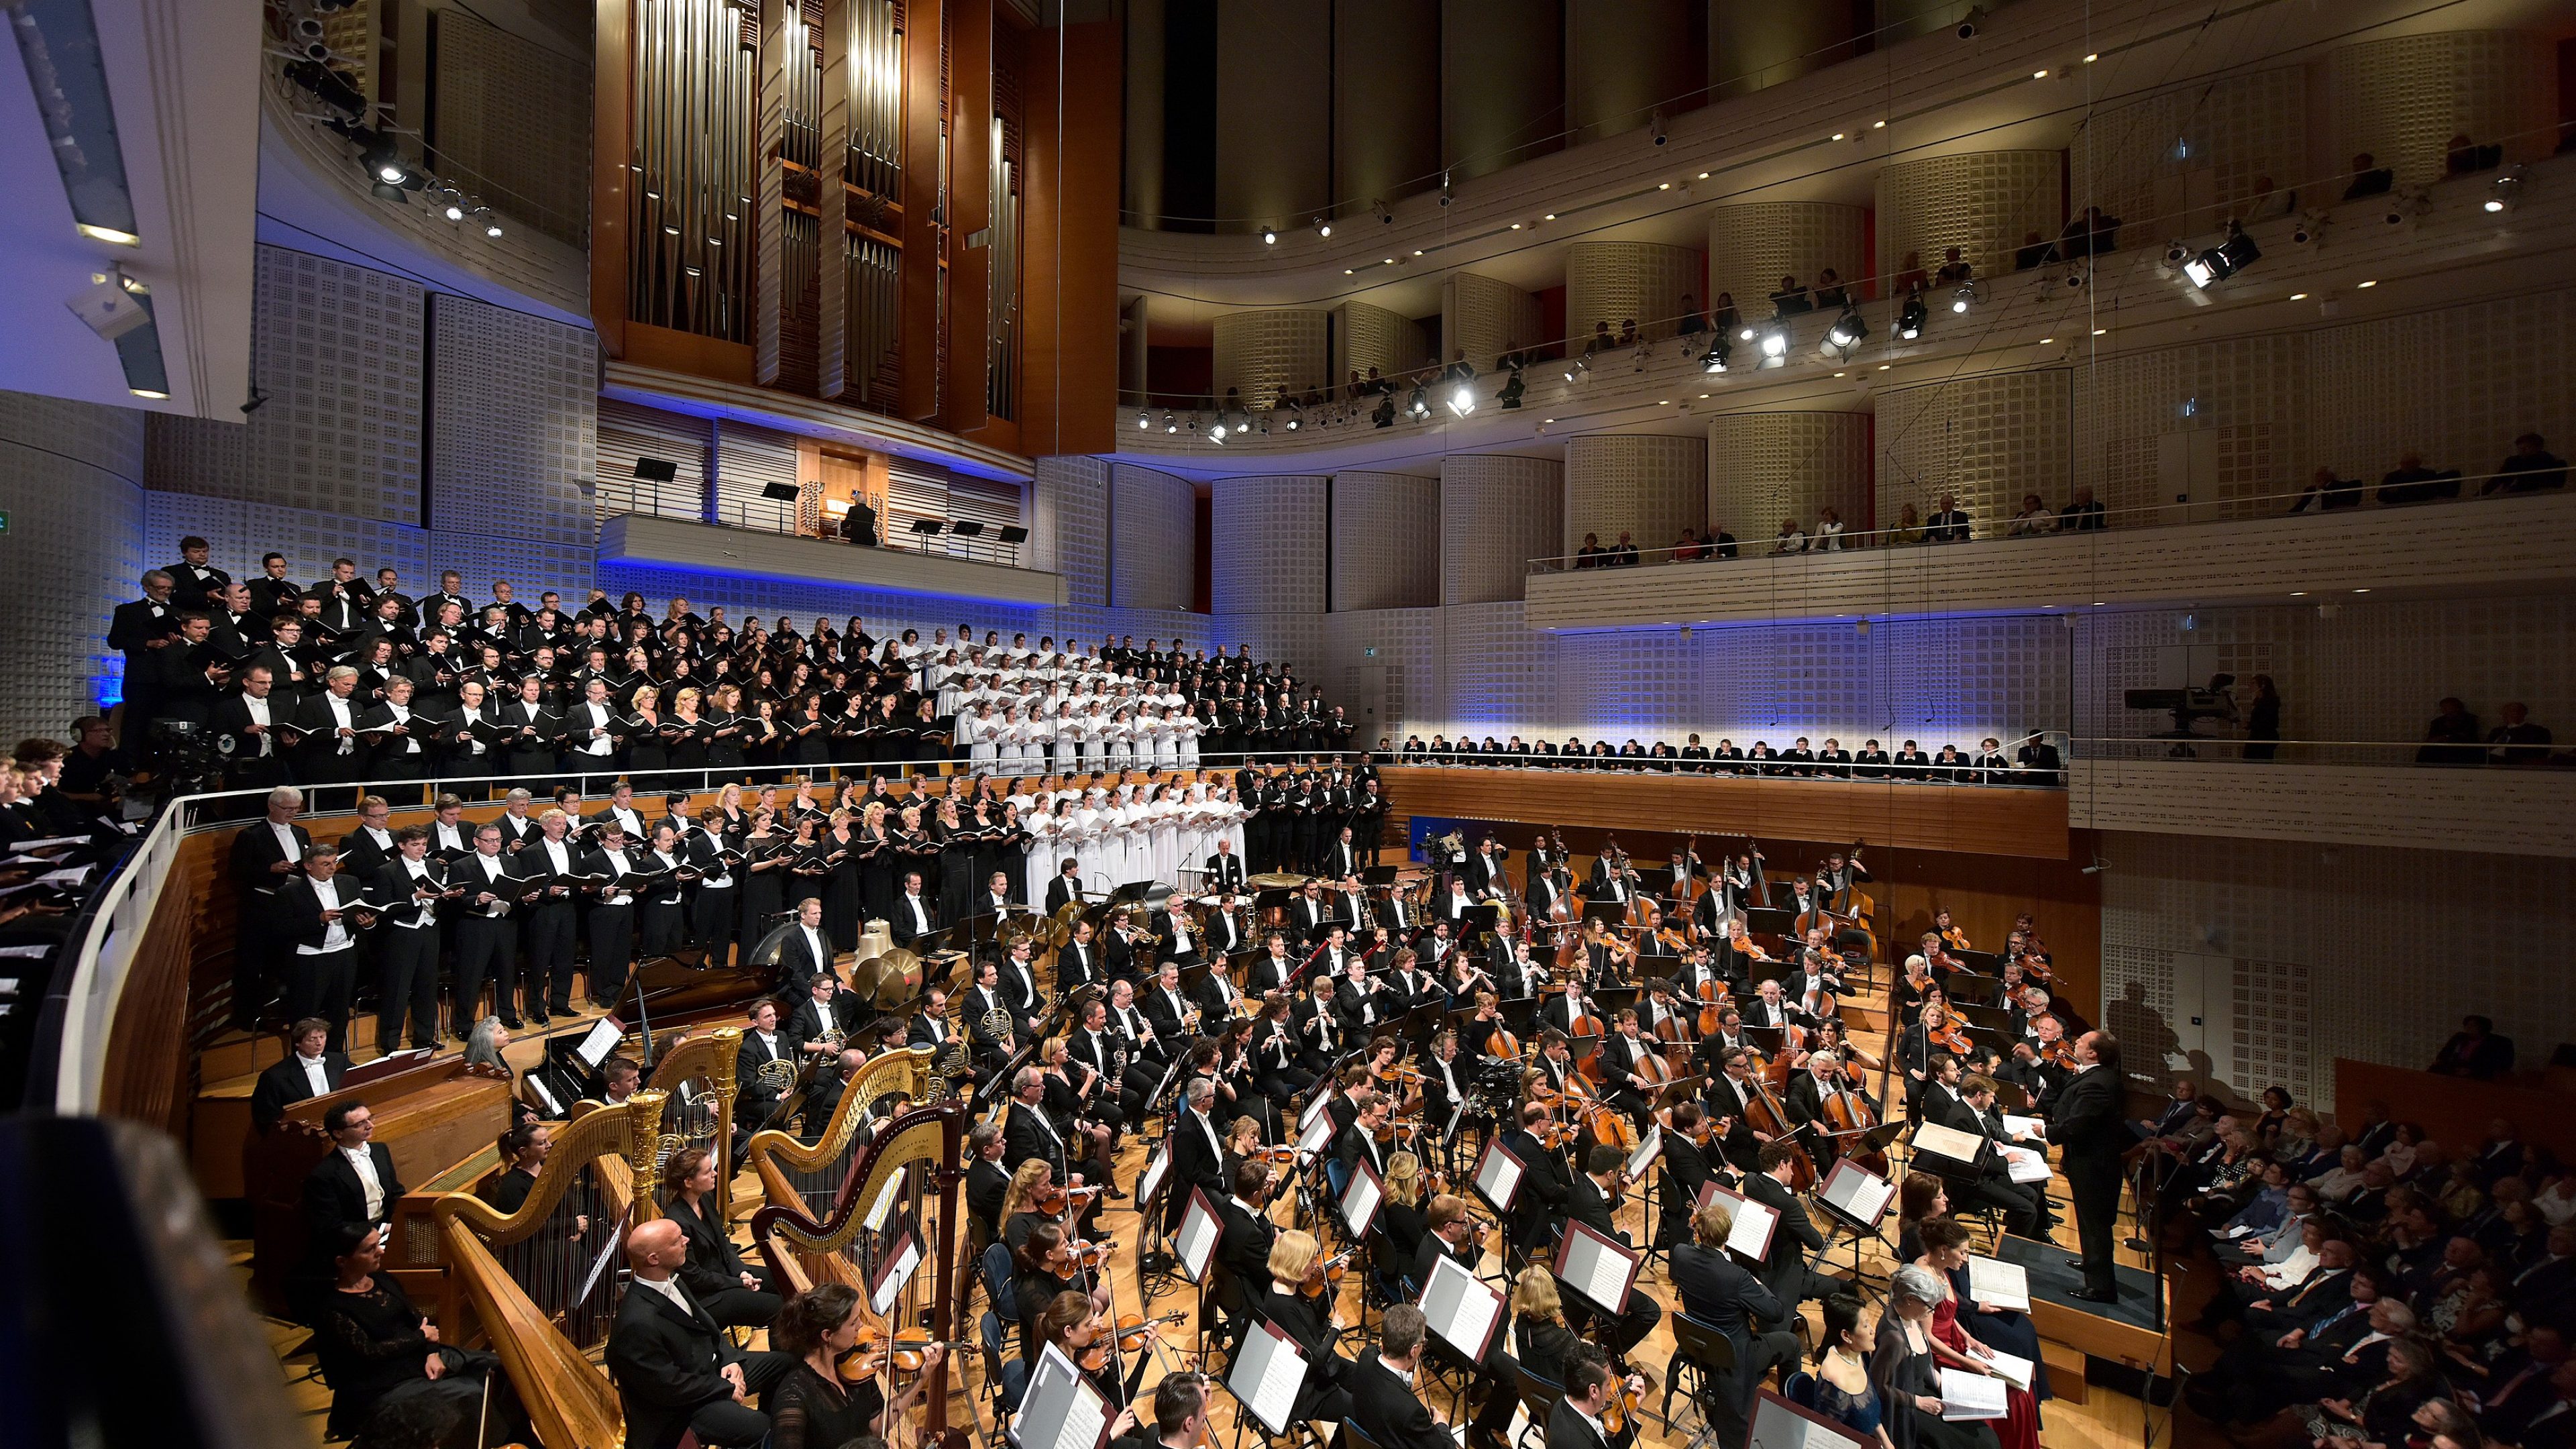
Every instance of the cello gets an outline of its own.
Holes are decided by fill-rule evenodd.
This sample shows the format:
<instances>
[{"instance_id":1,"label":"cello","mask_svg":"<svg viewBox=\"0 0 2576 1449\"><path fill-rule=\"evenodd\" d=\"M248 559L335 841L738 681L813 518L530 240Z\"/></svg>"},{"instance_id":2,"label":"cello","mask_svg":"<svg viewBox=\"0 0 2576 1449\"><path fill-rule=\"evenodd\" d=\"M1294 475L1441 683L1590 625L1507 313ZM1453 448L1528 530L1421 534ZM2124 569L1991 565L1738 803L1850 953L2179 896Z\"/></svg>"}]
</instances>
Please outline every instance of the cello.
<instances>
[{"instance_id":1,"label":"cello","mask_svg":"<svg viewBox=\"0 0 2576 1449\"><path fill-rule=\"evenodd\" d=\"M1757 1071L1744 1080L1751 1093L1745 1111L1747 1124L1756 1132L1791 1149L1789 1185L1794 1192L1805 1193L1813 1189L1820 1177L1813 1158L1804 1146L1794 1140L1797 1129L1773 1097L1762 1072Z\"/></svg>"}]
</instances>

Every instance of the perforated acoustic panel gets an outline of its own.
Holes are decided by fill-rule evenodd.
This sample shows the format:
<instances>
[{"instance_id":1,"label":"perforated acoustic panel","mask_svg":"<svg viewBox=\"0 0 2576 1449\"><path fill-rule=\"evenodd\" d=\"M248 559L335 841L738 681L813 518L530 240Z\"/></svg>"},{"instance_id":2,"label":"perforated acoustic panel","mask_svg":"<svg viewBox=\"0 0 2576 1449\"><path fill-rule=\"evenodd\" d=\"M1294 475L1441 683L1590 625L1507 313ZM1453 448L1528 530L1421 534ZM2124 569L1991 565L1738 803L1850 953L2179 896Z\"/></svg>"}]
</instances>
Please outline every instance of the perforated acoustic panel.
<instances>
[{"instance_id":1,"label":"perforated acoustic panel","mask_svg":"<svg viewBox=\"0 0 2576 1449\"><path fill-rule=\"evenodd\" d=\"M69 721L122 695L122 655L105 644L114 605L141 596L139 577L144 569L177 560L176 536L147 535L142 480L146 415L108 407L17 393L0 395L0 506L9 512L8 628L0 631L0 676L10 682L0 701L0 727L11 741L36 734L70 741Z\"/></svg>"},{"instance_id":2,"label":"perforated acoustic panel","mask_svg":"<svg viewBox=\"0 0 2576 1449\"><path fill-rule=\"evenodd\" d=\"M431 11L437 104L437 146L442 169L496 210L572 246L584 246L587 232L592 97L589 70L553 50L496 28L459 7ZM567 38L576 43L588 40L587 15L567 8L560 12L576 22Z\"/></svg>"},{"instance_id":3,"label":"perforated acoustic panel","mask_svg":"<svg viewBox=\"0 0 2576 1449\"><path fill-rule=\"evenodd\" d=\"M420 524L424 295L416 283L342 262L263 245L258 248L253 309L253 377L269 400L242 422L215 422L156 414L148 427L148 485L209 496L278 503L408 524Z\"/></svg>"},{"instance_id":4,"label":"perforated acoustic panel","mask_svg":"<svg viewBox=\"0 0 2576 1449\"><path fill-rule=\"evenodd\" d=\"M2277 187L2292 187L2307 170L2306 69L2293 65L2203 81L2100 112L2078 135L2070 155L2077 176L2090 176L2089 203L2153 231L2135 238L2138 245L2209 231L2241 204L2261 194L2261 178L2270 177ZM2332 198L2324 189L2298 200L2305 205L2324 205Z\"/></svg>"},{"instance_id":5,"label":"perforated acoustic panel","mask_svg":"<svg viewBox=\"0 0 2576 1449\"><path fill-rule=\"evenodd\" d=\"M1588 534L1598 534L1601 546L1613 546L1625 531L1641 549L1669 546L1684 527L1697 528L1706 518L1708 447L1704 438L1639 435L1578 436L1567 443L1564 538L1577 547Z\"/></svg>"},{"instance_id":6,"label":"perforated acoustic panel","mask_svg":"<svg viewBox=\"0 0 2576 1449\"><path fill-rule=\"evenodd\" d=\"M1695 248L1629 241L1576 243L1569 251L1566 268L1566 329L1569 334L1590 335L1596 322L1606 321L1615 335L1630 318L1637 322L1641 335L1652 338L1672 336L1678 320L1680 296L1698 291L1702 257Z\"/></svg>"},{"instance_id":7,"label":"perforated acoustic panel","mask_svg":"<svg viewBox=\"0 0 2576 1449\"><path fill-rule=\"evenodd\" d=\"M1034 567L1063 575L1069 605L1098 607L1107 603L1108 507L1110 466L1105 460L1076 456L1050 456L1037 459L1033 471L1031 536L1024 554Z\"/></svg>"},{"instance_id":8,"label":"perforated acoustic panel","mask_svg":"<svg viewBox=\"0 0 2576 1449\"><path fill-rule=\"evenodd\" d=\"M1868 275L1871 260L1866 254L1867 209L1861 207L1812 202L1768 202L1714 207L1709 218L1708 285L1712 296L1697 299L1707 311L1718 308L1717 293L1731 293L1733 303L1749 318L1769 316L1768 298L1784 275L1794 276L1804 285L1815 287L1823 270L1831 267L1853 290L1853 300L1860 300L1857 279Z\"/></svg>"},{"instance_id":9,"label":"perforated acoustic panel","mask_svg":"<svg viewBox=\"0 0 2576 1449\"><path fill-rule=\"evenodd\" d=\"M2047 504L2066 497L2069 460L2069 373L2063 369L1975 377L1877 395L1876 517L1893 522L1909 502L1927 516L1945 491L1971 516L1976 538L1994 536L2020 507L2024 495L2035 493Z\"/></svg>"},{"instance_id":10,"label":"perforated acoustic panel","mask_svg":"<svg viewBox=\"0 0 2576 1449\"><path fill-rule=\"evenodd\" d=\"M2487 1014L2531 1056L2543 1055L2576 1015L2576 994L2560 948L2562 905L2576 885L2576 861L2434 851L2280 845L2272 842L2106 832L2100 849L2112 865L2101 877L2107 1021L2135 1062L2180 1057L2189 1021L2175 1019L2169 983L2187 953L2211 953L2232 963L2224 984L2240 1030L2207 1050L2253 1091L2276 1080L2304 1100L2331 1099L2336 1056L2413 1065L2428 1061L2466 1013ZM2475 961L2474 971L2427 966Z\"/></svg>"},{"instance_id":11,"label":"perforated acoustic panel","mask_svg":"<svg viewBox=\"0 0 2576 1449\"><path fill-rule=\"evenodd\" d=\"M2113 510L2173 506L2186 494L2195 508L2172 519L2277 515L2287 507L2280 495L2297 492L2312 465L2310 394L2317 381L2310 362L2316 334L2276 334L2115 357L2073 371L2076 478L2095 487L2097 499ZM2065 500L2043 488L2042 497L2052 508ZM2211 434L2204 446L2193 447L2195 433Z\"/></svg>"},{"instance_id":12,"label":"perforated acoustic panel","mask_svg":"<svg viewBox=\"0 0 2576 1449\"><path fill-rule=\"evenodd\" d=\"M1119 608L1187 610L1191 600L1195 561L1195 495L1191 482L1151 470L1121 464L1112 468L1108 519L1110 533L1109 602Z\"/></svg>"},{"instance_id":13,"label":"perforated acoustic panel","mask_svg":"<svg viewBox=\"0 0 2576 1449\"><path fill-rule=\"evenodd\" d=\"M1517 609L1529 560L1563 553L1563 468L1555 459L1478 454L1446 456L1441 463L1440 523L1441 599L1445 604L1513 603Z\"/></svg>"},{"instance_id":14,"label":"perforated acoustic panel","mask_svg":"<svg viewBox=\"0 0 2576 1449\"><path fill-rule=\"evenodd\" d=\"M1419 323L1392 311L1360 302L1347 302L1334 309L1334 366L1346 375L1354 371L1364 377L1373 366L1386 378L1421 366L1428 360L1427 345Z\"/></svg>"},{"instance_id":15,"label":"perforated acoustic panel","mask_svg":"<svg viewBox=\"0 0 2576 1449\"><path fill-rule=\"evenodd\" d=\"M1438 696L1425 700L1415 716L1435 728L1475 728L1480 738L1484 732L1533 734L1537 726L1553 727L1556 711L1555 640L1525 627L1519 600L1505 602L1456 604L1437 610L1433 621L1434 645L1440 670Z\"/></svg>"},{"instance_id":16,"label":"perforated acoustic panel","mask_svg":"<svg viewBox=\"0 0 2576 1449\"><path fill-rule=\"evenodd\" d=\"M262 555L273 550L286 556L289 577L302 586L326 578L335 559L348 556L360 566L360 575L372 584L378 568L393 567L400 573L399 589L415 598L437 589L436 571L429 556L427 530L373 519L355 518L272 504L157 491L147 494L146 550L160 567L176 559L175 539L193 533L209 540L212 563L243 580L260 576Z\"/></svg>"},{"instance_id":17,"label":"perforated acoustic panel","mask_svg":"<svg viewBox=\"0 0 2576 1449\"><path fill-rule=\"evenodd\" d=\"M591 332L443 293L433 303L432 443L427 523L439 533L473 533L558 548L589 547L596 541L590 485L596 463L597 343Z\"/></svg>"},{"instance_id":18,"label":"perforated acoustic panel","mask_svg":"<svg viewBox=\"0 0 2576 1449\"><path fill-rule=\"evenodd\" d=\"M2454 468L2473 476L2491 472L2510 449L2510 439L2525 431L2540 431L2556 447L2576 426L2576 349L2567 331L2576 321L2576 293L2561 291L2487 301L2440 311L2354 324L2310 334L2309 378L2316 457L2292 476L2300 486L2314 465L2333 465L2341 477L2375 480L2411 448L2435 469Z\"/></svg>"},{"instance_id":19,"label":"perforated acoustic panel","mask_svg":"<svg viewBox=\"0 0 2576 1449\"><path fill-rule=\"evenodd\" d=\"M1938 268L1947 246L1958 245L1981 278L2012 271L2012 254L2031 230L2053 238L2064 221L2062 153L2055 151L2001 151L1965 153L1891 163L1878 173L1876 219L1879 276L1893 277L1908 252L1918 252L1926 270Z\"/></svg>"},{"instance_id":20,"label":"perforated acoustic panel","mask_svg":"<svg viewBox=\"0 0 2576 1449\"><path fill-rule=\"evenodd\" d=\"M1269 408L1284 394L1297 395L1310 388L1324 389L1333 381L1327 369L1328 312L1281 309L1264 309L1223 314L1213 322L1213 386L1218 399L1225 399L1230 388L1238 393L1240 407Z\"/></svg>"},{"instance_id":21,"label":"perforated acoustic panel","mask_svg":"<svg viewBox=\"0 0 2576 1449\"><path fill-rule=\"evenodd\" d=\"M1332 479L1332 500L1330 608L1350 611L1430 606L1439 600L1440 483L1435 477L1344 470Z\"/></svg>"},{"instance_id":22,"label":"perforated acoustic panel","mask_svg":"<svg viewBox=\"0 0 2576 1449\"><path fill-rule=\"evenodd\" d=\"M2482 144L2517 138L2507 144L2508 155L2522 157L2546 154L2555 85L2554 43L2543 35L2508 31L2446 31L2371 41L2333 51L2327 69L2338 160L2365 151L2407 183L2430 183L2444 175L2449 137L2463 133Z\"/></svg>"},{"instance_id":23,"label":"perforated acoustic panel","mask_svg":"<svg viewBox=\"0 0 2576 1449\"><path fill-rule=\"evenodd\" d=\"M1497 358L1504 352L1540 343L1542 309L1536 296L1510 284L1468 272L1453 272L1443 280L1443 348L1453 352L1461 347L1480 373L1494 370Z\"/></svg>"},{"instance_id":24,"label":"perforated acoustic panel","mask_svg":"<svg viewBox=\"0 0 2576 1449\"><path fill-rule=\"evenodd\" d=\"M1766 547L1782 518L1796 518L1804 529L1813 529L1822 507L1833 506L1848 529L1862 530L1871 505L1869 419L1858 413L1750 413L1719 416L1708 424L1707 519L1712 530L1724 524L1746 550Z\"/></svg>"},{"instance_id":25,"label":"perforated acoustic panel","mask_svg":"<svg viewBox=\"0 0 2576 1449\"><path fill-rule=\"evenodd\" d=\"M598 575L595 544L558 544L505 536L431 530L428 547L429 567L440 572L452 568L462 573L464 593L479 600L491 598L493 581L509 580L517 600L532 604L544 589L558 590L568 607L579 608Z\"/></svg>"},{"instance_id":26,"label":"perforated acoustic panel","mask_svg":"<svg viewBox=\"0 0 2576 1449\"><path fill-rule=\"evenodd\" d=\"M1211 606L1217 614L1321 612L1325 608L1326 478L1312 476L1223 479L1211 483Z\"/></svg>"}]
</instances>

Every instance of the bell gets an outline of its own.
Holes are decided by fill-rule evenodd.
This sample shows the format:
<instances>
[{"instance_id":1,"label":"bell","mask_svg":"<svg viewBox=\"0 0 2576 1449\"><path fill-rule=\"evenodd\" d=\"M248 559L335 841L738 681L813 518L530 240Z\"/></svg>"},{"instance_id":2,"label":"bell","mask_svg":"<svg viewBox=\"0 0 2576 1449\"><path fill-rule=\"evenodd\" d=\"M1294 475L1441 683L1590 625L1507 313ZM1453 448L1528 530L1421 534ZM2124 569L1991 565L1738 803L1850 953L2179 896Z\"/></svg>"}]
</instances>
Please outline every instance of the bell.
<instances>
[{"instance_id":1,"label":"bell","mask_svg":"<svg viewBox=\"0 0 2576 1449\"><path fill-rule=\"evenodd\" d=\"M871 919L866 922L864 931L856 946L855 958L862 961L882 955L894 947L888 923L882 919Z\"/></svg>"}]
</instances>

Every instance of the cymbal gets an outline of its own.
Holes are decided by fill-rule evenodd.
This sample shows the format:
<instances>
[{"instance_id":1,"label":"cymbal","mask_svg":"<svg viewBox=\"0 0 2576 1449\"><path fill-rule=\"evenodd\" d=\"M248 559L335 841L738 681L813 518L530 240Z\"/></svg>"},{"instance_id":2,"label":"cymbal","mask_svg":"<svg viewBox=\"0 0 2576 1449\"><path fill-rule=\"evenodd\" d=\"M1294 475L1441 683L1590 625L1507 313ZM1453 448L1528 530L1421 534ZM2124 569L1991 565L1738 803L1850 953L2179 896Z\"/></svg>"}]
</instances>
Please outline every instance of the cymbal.
<instances>
[{"instance_id":1,"label":"cymbal","mask_svg":"<svg viewBox=\"0 0 2576 1449\"><path fill-rule=\"evenodd\" d=\"M1080 898L1070 899L1053 913L1053 919L1058 925L1067 929L1085 913L1085 904Z\"/></svg>"},{"instance_id":2,"label":"cymbal","mask_svg":"<svg viewBox=\"0 0 2576 1449\"><path fill-rule=\"evenodd\" d=\"M1247 884L1254 889L1272 889L1276 888L1299 889L1309 880L1314 878L1305 875L1285 872L1267 872L1249 877Z\"/></svg>"},{"instance_id":3,"label":"cymbal","mask_svg":"<svg viewBox=\"0 0 2576 1449\"><path fill-rule=\"evenodd\" d=\"M879 986L885 975L885 964L882 955L872 955L852 966L849 978L849 989L864 999L874 1000Z\"/></svg>"}]
</instances>

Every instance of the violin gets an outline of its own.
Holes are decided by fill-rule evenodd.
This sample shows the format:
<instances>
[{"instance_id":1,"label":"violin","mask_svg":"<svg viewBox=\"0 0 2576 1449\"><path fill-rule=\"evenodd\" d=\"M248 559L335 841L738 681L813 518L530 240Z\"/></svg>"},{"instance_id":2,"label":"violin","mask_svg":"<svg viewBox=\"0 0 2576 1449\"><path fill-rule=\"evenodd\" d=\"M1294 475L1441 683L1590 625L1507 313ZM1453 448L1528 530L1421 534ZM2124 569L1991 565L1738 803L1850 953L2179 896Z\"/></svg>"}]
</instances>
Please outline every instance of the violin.
<instances>
[{"instance_id":1,"label":"violin","mask_svg":"<svg viewBox=\"0 0 2576 1449\"><path fill-rule=\"evenodd\" d=\"M1099 1189L1096 1185L1087 1185L1077 1190L1051 1183L1038 1189L1032 1199L1032 1209L1042 1214L1061 1216L1073 1204L1085 1204L1098 1195Z\"/></svg>"},{"instance_id":2,"label":"violin","mask_svg":"<svg viewBox=\"0 0 2576 1449\"><path fill-rule=\"evenodd\" d=\"M1927 1042L1962 1058L1970 1051L1970 1041L1965 1031L1956 1022L1945 1016L1942 1024L1937 1030L1927 1022L1925 1027Z\"/></svg>"},{"instance_id":3,"label":"violin","mask_svg":"<svg viewBox=\"0 0 2576 1449\"><path fill-rule=\"evenodd\" d=\"M935 1345L950 1353L960 1353L975 1347L970 1340L933 1342L926 1328L914 1327L894 1333L890 1352L884 1329L872 1325L861 1329L856 1343L839 1359L838 1372L844 1383L859 1383L875 1378L889 1363L897 1374L912 1375L924 1370L928 1350Z\"/></svg>"},{"instance_id":4,"label":"violin","mask_svg":"<svg viewBox=\"0 0 2576 1449\"><path fill-rule=\"evenodd\" d=\"M1939 932L1940 937L1950 949L1964 951L1972 949L1969 937L1962 929L1954 925Z\"/></svg>"},{"instance_id":5,"label":"violin","mask_svg":"<svg viewBox=\"0 0 2576 1449\"><path fill-rule=\"evenodd\" d=\"M1622 1433L1629 1420L1641 1410L1642 1394L1635 1384L1622 1380L1610 1396L1601 1417L1602 1427L1609 1436L1615 1437Z\"/></svg>"},{"instance_id":6,"label":"violin","mask_svg":"<svg viewBox=\"0 0 2576 1449\"><path fill-rule=\"evenodd\" d=\"M1349 1253L1345 1253L1328 1260L1319 1259L1309 1270L1307 1277L1300 1287L1300 1294L1312 1298L1321 1298L1337 1293L1346 1276Z\"/></svg>"},{"instance_id":7,"label":"violin","mask_svg":"<svg viewBox=\"0 0 2576 1449\"><path fill-rule=\"evenodd\" d=\"M1120 1314L1112 1331L1100 1334L1077 1357L1077 1364L1086 1373L1097 1372L1107 1367L1113 1348L1120 1354L1140 1353L1168 1327L1180 1324L1185 1316L1177 1311L1151 1320L1136 1312Z\"/></svg>"}]
</instances>

